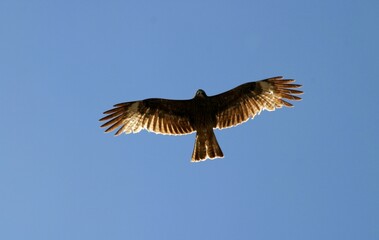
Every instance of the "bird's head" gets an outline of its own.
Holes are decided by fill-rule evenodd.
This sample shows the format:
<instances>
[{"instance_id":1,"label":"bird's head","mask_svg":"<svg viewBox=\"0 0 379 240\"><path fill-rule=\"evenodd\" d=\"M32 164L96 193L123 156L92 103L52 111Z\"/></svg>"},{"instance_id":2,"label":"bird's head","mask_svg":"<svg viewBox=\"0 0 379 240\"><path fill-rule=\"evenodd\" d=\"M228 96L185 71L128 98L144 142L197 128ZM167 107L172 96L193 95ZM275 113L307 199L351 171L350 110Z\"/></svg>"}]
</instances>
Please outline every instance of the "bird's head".
<instances>
[{"instance_id":1,"label":"bird's head","mask_svg":"<svg viewBox=\"0 0 379 240\"><path fill-rule=\"evenodd\" d=\"M207 97L207 96L204 90L200 89L198 90L197 91L195 97L198 97L203 98Z\"/></svg>"}]
</instances>

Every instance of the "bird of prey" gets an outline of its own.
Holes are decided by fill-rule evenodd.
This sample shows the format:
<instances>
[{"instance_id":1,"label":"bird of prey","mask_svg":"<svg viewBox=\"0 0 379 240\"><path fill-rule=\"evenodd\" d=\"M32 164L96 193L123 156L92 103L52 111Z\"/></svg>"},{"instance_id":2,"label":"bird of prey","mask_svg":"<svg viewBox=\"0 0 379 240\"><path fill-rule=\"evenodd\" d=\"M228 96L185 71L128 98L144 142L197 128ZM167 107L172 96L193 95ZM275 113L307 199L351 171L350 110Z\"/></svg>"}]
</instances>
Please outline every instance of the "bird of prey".
<instances>
[{"instance_id":1,"label":"bird of prey","mask_svg":"<svg viewBox=\"0 0 379 240\"><path fill-rule=\"evenodd\" d=\"M186 100L175 100L156 98L152 98L138 101L126 102L113 105L115 107L103 113L107 115L99 120L102 121L108 121L100 127L108 127L104 132L110 132L118 128L115 134L117 136L123 133L137 133L144 129L148 131L160 134L175 135L184 135L196 132L196 138L191 161L196 162L208 159L222 158L224 155L216 139L213 129L222 129L235 126L252 119L263 110L273 111L284 106L289 107L294 106L283 99L294 100L302 100L297 96L304 92L295 89L302 86L294 83L294 79L284 79L280 76L253 82L246 83L220 94L212 96L207 96L204 90L200 89L196 92L194 98Z\"/></svg>"}]
</instances>

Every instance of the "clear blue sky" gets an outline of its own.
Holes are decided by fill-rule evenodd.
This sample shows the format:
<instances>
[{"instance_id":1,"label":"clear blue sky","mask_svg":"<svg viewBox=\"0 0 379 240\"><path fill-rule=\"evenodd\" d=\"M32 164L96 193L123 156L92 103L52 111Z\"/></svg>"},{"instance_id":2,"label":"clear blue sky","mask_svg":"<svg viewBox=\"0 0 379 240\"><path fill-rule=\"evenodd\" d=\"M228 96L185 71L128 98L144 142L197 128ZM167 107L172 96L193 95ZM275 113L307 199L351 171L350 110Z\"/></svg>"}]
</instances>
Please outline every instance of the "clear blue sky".
<instances>
[{"instance_id":1,"label":"clear blue sky","mask_svg":"<svg viewBox=\"0 0 379 240\"><path fill-rule=\"evenodd\" d=\"M370 240L379 239L379 66L378 1L215 1L83 1L1 0L0 5L0 100L1 112L0 161L0 239L8 240L111 239L279 239L298 240L361 239ZM115 103L154 97L177 99L191 99L199 87L211 95L222 92L245 82L258 80L277 75L298 79L305 92L303 101L295 103L295 108L267 112L238 127L215 132L226 158L194 164L190 162L195 135L172 137L145 132L117 137L102 132L98 118Z\"/></svg>"}]
</instances>

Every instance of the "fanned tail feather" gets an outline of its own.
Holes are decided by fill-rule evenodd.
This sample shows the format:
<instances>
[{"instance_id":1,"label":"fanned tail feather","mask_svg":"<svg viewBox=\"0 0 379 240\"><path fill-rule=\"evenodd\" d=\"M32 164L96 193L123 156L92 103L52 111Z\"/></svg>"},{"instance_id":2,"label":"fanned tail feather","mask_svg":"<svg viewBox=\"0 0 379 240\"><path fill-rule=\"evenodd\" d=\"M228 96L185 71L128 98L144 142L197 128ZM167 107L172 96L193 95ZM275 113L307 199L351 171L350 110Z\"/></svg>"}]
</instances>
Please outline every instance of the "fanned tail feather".
<instances>
[{"instance_id":1,"label":"fanned tail feather","mask_svg":"<svg viewBox=\"0 0 379 240\"><path fill-rule=\"evenodd\" d=\"M224 157L223 153L218 143L215 135L213 131L213 129L211 129L204 132L197 132L196 136L194 149L193 152L191 161L193 162L197 162L206 160L207 158L211 159L220 158Z\"/></svg>"}]
</instances>

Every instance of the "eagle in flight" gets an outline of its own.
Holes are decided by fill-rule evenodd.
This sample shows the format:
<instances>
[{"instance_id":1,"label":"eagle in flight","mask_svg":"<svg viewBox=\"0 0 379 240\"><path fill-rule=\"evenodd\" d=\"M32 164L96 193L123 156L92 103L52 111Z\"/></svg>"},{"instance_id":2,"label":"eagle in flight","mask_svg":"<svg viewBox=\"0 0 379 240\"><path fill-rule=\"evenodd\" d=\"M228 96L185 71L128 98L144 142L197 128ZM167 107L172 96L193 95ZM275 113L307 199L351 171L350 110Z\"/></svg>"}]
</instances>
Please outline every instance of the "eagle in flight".
<instances>
[{"instance_id":1,"label":"eagle in flight","mask_svg":"<svg viewBox=\"0 0 379 240\"><path fill-rule=\"evenodd\" d=\"M191 161L196 162L208 159L222 158L224 155L218 143L213 130L214 128L221 129L232 127L252 119L263 110L273 111L284 106L291 107L294 105L283 99L294 100L302 100L297 96L304 92L295 89L302 86L294 83L294 79L284 79L280 76L253 82L246 83L223 93L212 96L207 96L204 90L199 89L195 94L194 98L186 100L175 100L156 98L152 98L139 101L127 102L117 104L111 109L103 113L107 115L99 120L102 121L108 121L100 127L107 127L106 132L110 132L118 128L115 134L117 136L123 133L137 133L144 129L158 134L177 135L184 135L196 132L196 136L194 148Z\"/></svg>"}]
</instances>

